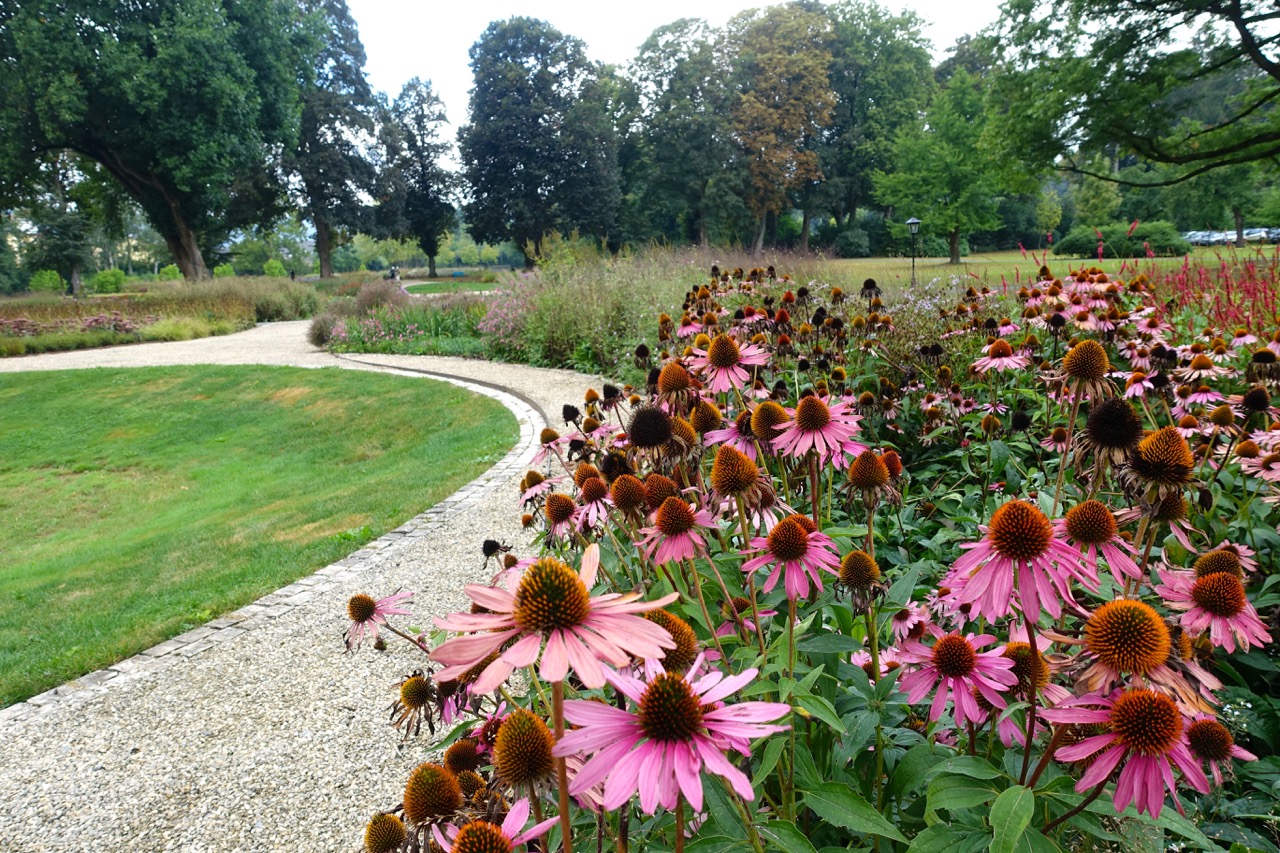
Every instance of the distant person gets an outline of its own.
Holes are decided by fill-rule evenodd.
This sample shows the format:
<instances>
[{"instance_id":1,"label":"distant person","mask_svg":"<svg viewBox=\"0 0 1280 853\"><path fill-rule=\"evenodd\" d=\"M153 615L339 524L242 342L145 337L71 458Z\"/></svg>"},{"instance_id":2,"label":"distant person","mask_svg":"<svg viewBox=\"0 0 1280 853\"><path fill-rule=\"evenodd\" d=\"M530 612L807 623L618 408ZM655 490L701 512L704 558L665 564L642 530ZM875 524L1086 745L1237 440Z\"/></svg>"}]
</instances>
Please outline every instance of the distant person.
<instances>
[{"instance_id":1,"label":"distant person","mask_svg":"<svg viewBox=\"0 0 1280 853\"><path fill-rule=\"evenodd\" d=\"M291 269L289 275L291 281L297 280L296 279L296 271L295 269Z\"/></svg>"}]
</instances>

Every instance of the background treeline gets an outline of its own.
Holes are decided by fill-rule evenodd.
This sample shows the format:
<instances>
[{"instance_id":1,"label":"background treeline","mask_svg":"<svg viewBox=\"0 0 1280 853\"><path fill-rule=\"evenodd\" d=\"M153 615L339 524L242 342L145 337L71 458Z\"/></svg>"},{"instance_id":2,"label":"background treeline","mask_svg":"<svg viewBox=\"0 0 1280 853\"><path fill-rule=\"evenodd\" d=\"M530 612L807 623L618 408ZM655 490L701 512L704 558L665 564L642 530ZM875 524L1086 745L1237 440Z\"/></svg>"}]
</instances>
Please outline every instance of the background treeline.
<instances>
[{"instance_id":1,"label":"background treeline","mask_svg":"<svg viewBox=\"0 0 1280 853\"><path fill-rule=\"evenodd\" d=\"M357 27L343 0L34 0L0 14L0 60L8 80L0 95L0 210L7 210L0 253L0 291L80 284L105 270L161 277L338 272L389 267L533 262L545 233L575 233L613 247L653 242L817 250L840 257L907 254L912 248L903 220L922 219L918 253L959 260L966 252L1090 243L1105 225L1167 220L1153 253L1180 251L1176 230L1280 225L1280 194L1272 187L1274 154L1223 134L1274 120L1275 80L1211 20L1161 54L1176 32L1152 30L1140 50L1130 38L1124 75L1106 77L1108 33L1121 0L1073 0L1080 28L1102 15L1105 27L1066 33L1049 7L1011 3L992 32L961 38L935 66L919 17L858 0L806 0L742 12L720 28L689 17L658 28L624 67L592 62L583 41L532 18L492 22L469 51L475 80L467 124L453 132L430 82L415 77L392 97L369 86ZM1147 99L1141 122L1089 106L1088 95ZM1212 156L1187 155L1207 133Z\"/></svg>"}]
</instances>

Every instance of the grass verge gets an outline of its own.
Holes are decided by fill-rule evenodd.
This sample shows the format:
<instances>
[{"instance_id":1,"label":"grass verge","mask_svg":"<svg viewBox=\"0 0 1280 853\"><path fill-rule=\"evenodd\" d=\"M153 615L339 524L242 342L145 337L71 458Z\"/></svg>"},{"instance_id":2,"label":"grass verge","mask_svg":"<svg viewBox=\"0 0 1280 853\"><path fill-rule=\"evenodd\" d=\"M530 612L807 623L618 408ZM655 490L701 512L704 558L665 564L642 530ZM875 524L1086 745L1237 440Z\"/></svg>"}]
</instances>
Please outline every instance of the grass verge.
<instances>
[{"instance_id":1,"label":"grass verge","mask_svg":"<svg viewBox=\"0 0 1280 853\"><path fill-rule=\"evenodd\" d=\"M497 403L442 383L336 369L186 367L10 374L0 384L0 512L7 528L0 540L0 705L7 705L116 661L260 597L337 559L437 502L499 460L517 437L515 420Z\"/></svg>"}]
</instances>

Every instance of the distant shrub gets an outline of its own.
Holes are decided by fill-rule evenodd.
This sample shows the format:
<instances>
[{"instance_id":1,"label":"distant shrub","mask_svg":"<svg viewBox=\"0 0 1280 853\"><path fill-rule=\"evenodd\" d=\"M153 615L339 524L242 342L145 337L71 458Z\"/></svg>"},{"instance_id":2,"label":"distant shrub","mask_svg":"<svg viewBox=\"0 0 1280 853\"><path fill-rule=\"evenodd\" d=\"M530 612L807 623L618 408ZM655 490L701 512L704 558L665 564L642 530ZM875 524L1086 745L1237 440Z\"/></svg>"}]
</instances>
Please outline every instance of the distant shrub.
<instances>
[{"instance_id":1,"label":"distant shrub","mask_svg":"<svg viewBox=\"0 0 1280 853\"><path fill-rule=\"evenodd\" d=\"M870 238L869 234L861 228L855 227L850 227L839 234L835 242L834 247L838 255L843 258L852 258L869 257L871 253Z\"/></svg>"},{"instance_id":2,"label":"distant shrub","mask_svg":"<svg viewBox=\"0 0 1280 853\"><path fill-rule=\"evenodd\" d=\"M212 272L214 278L218 278L235 277L235 272L234 267L228 263L224 263L216 266Z\"/></svg>"},{"instance_id":3,"label":"distant shrub","mask_svg":"<svg viewBox=\"0 0 1280 853\"><path fill-rule=\"evenodd\" d=\"M50 270L39 270L32 275L29 284L29 289L34 292L63 293L66 288L66 283L57 272Z\"/></svg>"},{"instance_id":4,"label":"distant shrub","mask_svg":"<svg viewBox=\"0 0 1280 853\"><path fill-rule=\"evenodd\" d=\"M160 268L156 275L157 280L181 280L183 276L179 268L174 264L170 264Z\"/></svg>"},{"instance_id":5,"label":"distant shrub","mask_svg":"<svg viewBox=\"0 0 1280 853\"><path fill-rule=\"evenodd\" d=\"M97 293L120 293L126 281L126 274L120 269L113 268L98 272L91 281L90 288Z\"/></svg>"},{"instance_id":6,"label":"distant shrub","mask_svg":"<svg viewBox=\"0 0 1280 853\"><path fill-rule=\"evenodd\" d=\"M1130 223L1112 223L1097 229L1090 226L1075 226L1054 245L1054 254L1082 258L1098 258L1098 242L1102 242L1103 258L1128 258L1182 255L1190 251L1190 244L1179 235L1174 224L1166 221L1141 222L1130 234Z\"/></svg>"},{"instance_id":7,"label":"distant shrub","mask_svg":"<svg viewBox=\"0 0 1280 853\"><path fill-rule=\"evenodd\" d=\"M386 306L400 306L409 302L412 298L405 293L400 284L392 281L381 280L367 283L361 286L355 298L355 308L357 313L362 314L370 313L375 308Z\"/></svg>"},{"instance_id":8,"label":"distant shrub","mask_svg":"<svg viewBox=\"0 0 1280 853\"><path fill-rule=\"evenodd\" d=\"M272 258L265 263L263 272L266 277L284 277L288 274L283 264L277 259Z\"/></svg>"}]
</instances>

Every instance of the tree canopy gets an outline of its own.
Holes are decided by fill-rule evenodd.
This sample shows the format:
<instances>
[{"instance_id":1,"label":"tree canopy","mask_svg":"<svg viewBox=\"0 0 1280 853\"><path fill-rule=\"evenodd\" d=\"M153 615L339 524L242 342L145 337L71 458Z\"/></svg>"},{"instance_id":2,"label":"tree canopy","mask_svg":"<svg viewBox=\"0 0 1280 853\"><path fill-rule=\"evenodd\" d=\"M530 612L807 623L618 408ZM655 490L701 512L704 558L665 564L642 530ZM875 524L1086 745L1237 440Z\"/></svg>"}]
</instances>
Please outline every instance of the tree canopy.
<instances>
[{"instance_id":1,"label":"tree canopy","mask_svg":"<svg viewBox=\"0 0 1280 853\"><path fill-rule=\"evenodd\" d=\"M475 239L495 243L510 239L536 247L549 230L605 236L614 226L619 194L616 135L609 117L602 67L588 60L583 42L535 19L520 17L492 23L469 51L475 82L470 101L470 123L458 132L462 168L471 196L464 213Z\"/></svg>"},{"instance_id":2,"label":"tree canopy","mask_svg":"<svg viewBox=\"0 0 1280 853\"><path fill-rule=\"evenodd\" d=\"M143 4L114 0L30 0L0 16L0 63L6 83L0 90L0 194L16 195L32 180L41 154L68 150L99 163L147 213L188 279L208 276L203 253L233 229L275 216L282 193L268 153L293 144L296 135L300 70L307 66L315 43L293 3L282 0L163 0Z\"/></svg>"},{"instance_id":3,"label":"tree canopy","mask_svg":"<svg viewBox=\"0 0 1280 853\"><path fill-rule=\"evenodd\" d=\"M995 43L1000 46L998 85L1002 119L991 137L1003 143L1004 156L1017 156L1037 169L1064 158L1075 168L1084 168L1077 155L1089 156L1113 144L1149 160L1179 167L1159 178L1164 182L1182 180L1218 167L1261 160L1280 154L1280 63L1275 54L1280 41L1280 13L1272 0L1012 0L1004 5Z\"/></svg>"}]
</instances>

